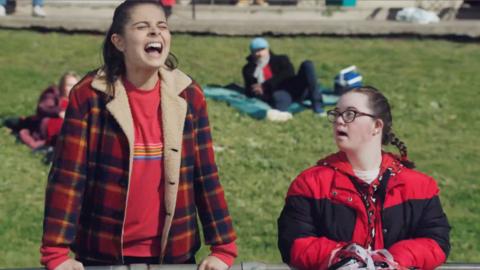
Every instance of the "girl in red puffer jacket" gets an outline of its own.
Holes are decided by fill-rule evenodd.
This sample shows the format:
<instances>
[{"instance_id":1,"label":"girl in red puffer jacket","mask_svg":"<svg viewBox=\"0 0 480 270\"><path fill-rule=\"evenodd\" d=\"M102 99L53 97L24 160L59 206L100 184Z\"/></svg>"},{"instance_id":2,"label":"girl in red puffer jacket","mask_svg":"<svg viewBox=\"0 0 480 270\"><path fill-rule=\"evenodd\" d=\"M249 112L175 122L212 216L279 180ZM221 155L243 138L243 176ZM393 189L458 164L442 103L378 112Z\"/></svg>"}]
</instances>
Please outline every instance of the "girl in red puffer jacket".
<instances>
[{"instance_id":1,"label":"girl in red puffer jacket","mask_svg":"<svg viewBox=\"0 0 480 270\"><path fill-rule=\"evenodd\" d=\"M387 99L374 87L360 87L352 90L342 95L335 109L328 111L328 119L332 123L334 139L340 151L319 161L317 165L302 172L290 186L284 208L278 220L278 243L284 262L298 269L433 269L445 262L450 249L449 236L450 227L439 200L439 190L436 183L431 177L414 170L414 164L407 159L407 147L392 133L392 117ZM382 151L382 145L393 144L399 148L401 156Z\"/></svg>"}]
</instances>

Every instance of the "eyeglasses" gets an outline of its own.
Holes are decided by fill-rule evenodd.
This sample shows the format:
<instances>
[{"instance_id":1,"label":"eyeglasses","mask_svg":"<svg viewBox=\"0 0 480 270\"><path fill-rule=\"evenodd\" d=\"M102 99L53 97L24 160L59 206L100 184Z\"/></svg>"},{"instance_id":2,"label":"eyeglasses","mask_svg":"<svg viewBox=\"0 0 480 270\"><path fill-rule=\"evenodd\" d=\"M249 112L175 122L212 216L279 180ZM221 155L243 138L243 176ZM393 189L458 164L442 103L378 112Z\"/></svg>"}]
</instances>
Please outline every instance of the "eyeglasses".
<instances>
[{"instance_id":1,"label":"eyeglasses","mask_svg":"<svg viewBox=\"0 0 480 270\"><path fill-rule=\"evenodd\" d=\"M346 124L354 121L356 117L361 116L368 116L373 118L377 118L374 115L360 112L353 110L348 109L343 112L340 112L336 110L331 110L327 111L327 119L333 124L340 115Z\"/></svg>"}]
</instances>

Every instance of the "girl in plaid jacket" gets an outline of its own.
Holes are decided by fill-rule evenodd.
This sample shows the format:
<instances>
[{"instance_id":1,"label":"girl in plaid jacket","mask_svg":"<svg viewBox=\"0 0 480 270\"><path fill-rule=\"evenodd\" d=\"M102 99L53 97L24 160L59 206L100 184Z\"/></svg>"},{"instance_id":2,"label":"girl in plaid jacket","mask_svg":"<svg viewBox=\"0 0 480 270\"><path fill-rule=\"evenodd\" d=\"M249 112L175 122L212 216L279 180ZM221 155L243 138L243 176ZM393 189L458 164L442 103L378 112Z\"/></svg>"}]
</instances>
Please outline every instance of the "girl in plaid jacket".
<instances>
[{"instance_id":1,"label":"girl in plaid jacket","mask_svg":"<svg viewBox=\"0 0 480 270\"><path fill-rule=\"evenodd\" d=\"M170 53L170 34L163 9L157 0L127 0L117 7L103 46L104 66L83 78L73 89L50 173L46 193L44 227L41 250L41 261L48 269L67 270L82 270L83 266L116 265L135 263L195 263L195 252L200 248L200 236L197 220L197 214L201 221L206 244L211 245L211 254L200 263L199 270L225 270L232 264L237 254L235 242L236 237L218 176L204 95L199 85L177 68L175 58ZM69 250L75 254L75 259L69 258Z\"/></svg>"}]
</instances>

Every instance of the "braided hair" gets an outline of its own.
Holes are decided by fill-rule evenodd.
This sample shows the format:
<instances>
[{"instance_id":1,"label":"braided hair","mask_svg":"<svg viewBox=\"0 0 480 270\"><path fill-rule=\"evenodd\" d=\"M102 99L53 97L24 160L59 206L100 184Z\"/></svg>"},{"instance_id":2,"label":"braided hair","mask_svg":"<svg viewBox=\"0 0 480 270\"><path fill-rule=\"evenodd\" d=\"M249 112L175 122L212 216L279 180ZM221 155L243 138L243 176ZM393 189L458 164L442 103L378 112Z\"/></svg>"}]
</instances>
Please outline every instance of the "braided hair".
<instances>
[{"instance_id":1,"label":"braided hair","mask_svg":"<svg viewBox=\"0 0 480 270\"><path fill-rule=\"evenodd\" d=\"M104 39L102 51L104 64L102 69L105 74L105 79L107 83L107 91L113 96L115 95L114 82L121 76L125 74L126 70L123 53L116 49L111 40L112 34L124 34L124 29L130 18L130 14L133 8L139 5L146 4L150 4L156 6L165 12L163 5L157 0L126 0L116 7L111 24ZM178 64L177 58L170 52L165 62L165 65L172 70L176 68Z\"/></svg>"},{"instance_id":2,"label":"braided hair","mask_svg":"<svg viewBox=\"0 0 480 270\"><path fill-rule=\"evenodd\" d=\"M392 118L390 105L386 97L377 89L371 86L365 86L352 89L351 92L355 92L365 94L368 98L369 102L369 106L372 110L374 115L378 118L382 120L384 124L382 131L382 145L386 145L391 144L397 147L400 153L401 162L405 167L414 169L415 165L412 161L408 160L408 153L406 144L397 137L392 131L393 120Z\"/></svg>"}]
</instances>

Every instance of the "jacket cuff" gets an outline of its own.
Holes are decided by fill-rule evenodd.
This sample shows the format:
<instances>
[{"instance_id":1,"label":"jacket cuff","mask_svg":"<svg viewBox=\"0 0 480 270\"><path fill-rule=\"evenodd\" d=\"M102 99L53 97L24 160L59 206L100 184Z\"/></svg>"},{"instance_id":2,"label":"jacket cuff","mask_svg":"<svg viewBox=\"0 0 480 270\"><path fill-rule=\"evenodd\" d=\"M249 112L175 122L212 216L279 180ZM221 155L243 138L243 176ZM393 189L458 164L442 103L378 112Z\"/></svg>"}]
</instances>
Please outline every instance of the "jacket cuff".
<instances>
[{"instance_id":1,"label":"jacket cuff","mask_svg":"<svg viewBox=\"0 0 480 270\"><path fill-rule=\"evenodd\" d=\"M234 241L232 242L227 244L219 245L215 245L210 247L211 253L210 255L216 257L222 261L230 267L234 264L235 259L238 255L238 252L237 247L235 242Z\"/></svg>"},{"instance_id":2,"label":"jacket cuff","mask_svg":"<svg viewBox=\"0 0 480 270\"><path fill-rule=\"evenodd\" d=\"M45 265L45 267L49 270L53 270L62 263L69 259L68 252L69 254L69 250L68 248L58 247L48 247L42 246L40 250L41 252L41 264Z\"/></svg>"},{"instance_id":3,"label":"jacket cuff","mask_svg":"<svg viewBox=\"0 0 480 270\"><path fill-rule=\"evenodd\" d=\"M406 267L415 265L411 257L405 254L405 252L397 252L397 250L388 250L391 254L392 255L395 262L402 266Z\"/></svg>"}]
</instances>

